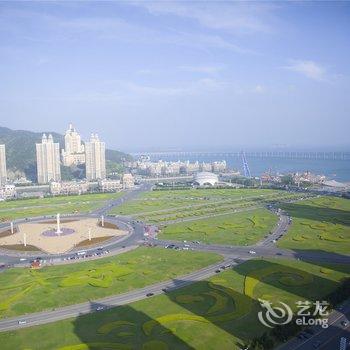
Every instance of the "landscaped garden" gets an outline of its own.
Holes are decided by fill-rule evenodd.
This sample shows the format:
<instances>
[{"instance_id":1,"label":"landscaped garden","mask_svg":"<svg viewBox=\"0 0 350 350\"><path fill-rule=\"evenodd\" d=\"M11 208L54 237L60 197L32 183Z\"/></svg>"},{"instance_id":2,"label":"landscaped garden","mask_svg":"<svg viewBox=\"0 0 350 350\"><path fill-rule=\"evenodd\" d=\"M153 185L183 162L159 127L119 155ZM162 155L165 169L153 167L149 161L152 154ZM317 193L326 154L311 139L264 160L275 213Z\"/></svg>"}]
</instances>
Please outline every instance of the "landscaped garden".
<instances>
[{"instance_id":1,"label":"landscaped garden","mask_svg":"<svg viewBox=\"0 0 350 350\"><path fill-rule=\"evenodd\" d=\"M280 306L276 300L286 303L295 311L297 301L311 301L320 300L338 287L341 279L350 276L350 267L342 265L316 265L304 262L279 259L249 261L211 278L174 291L113 309L76 318L10 332L0 333L0 341L4 350L17 349L46 350L85 350L132 349L154 350L179 349L223 349L238 350L251 339L269 330L258 321L257 313L261 310L258 298L273 302Z\"/></svg>"},{"instance_id":2,"label":"landscaped garden","mask_svg":"<svg viewBox=\"0 0 350 350\"><path fill-rule=\"evenodd\" d=\"M6 317L69 305L121 293L140 288L161 281L178 277L222 260L222 256L212 253L185 251L170 251L160 248L150 248L142 247L135 250L115 256L91 261L66 265L45 267L39 270L33 270L21 268L14 268L0 273L0 317Z\"/></svg>"},{"instance_id":3,"label":"landscaped garden","mask_svg":"<svg viewBox=\"0 0 350 350\"><path fill-rule=\"evenodd\" d=\"M103 206L108 200L116 199L123 195L122 191L117 193L103 193L67 196L52 197L48 198L27 199L7 201L5 202L0 202L0 221L6 221L19 218L32 217L44 215L52 215L58 213L64 214L85 213Z\"/></svg>"},{"instance_id":4,"label":"landscaped garden","mask_svg":"<svg viewBox=\"0 0 350 350\"><path fill-rule=\"evenodd\" d=\"M283 191L263 189L201 189L179 190L169 190L153 191L144 193L139 197L111 210L111 214L131 215L142 221L158 224L164 224L216 216L233 213L238 211L262 207L268 204L283 201L295 200L305 195Z\"/></svg>"},{"instance_id":5,"label":"landscaped garden","mask_svg":"<svg viewBox=\"0 0 350 350\"><path fill-rule=\"evenodd\" d=\"M278 246L282 248L293 249L297 250L306 249L325 251L342 254L350 255L350 200L341 198L331 197L320 197L301 202L284 204L283 207L293 218L293 222L286 235L279 241Z\"/></svg>"},{"instance_id":6,"label":"landscaped garden","mask_svg":"<svg viewBox=\"0 0 350 350\"><path fill-rule=\"evenodd\" d=\"M277 216L266 209L262 208L254 210L242 212L193 221L172 224L162 227L158 238L172 240L180 240L199 241L203 243L210 244L237 245L250 245L255 243L260 240L271 231L277 222Z\"/></svg>"}]
</instances>

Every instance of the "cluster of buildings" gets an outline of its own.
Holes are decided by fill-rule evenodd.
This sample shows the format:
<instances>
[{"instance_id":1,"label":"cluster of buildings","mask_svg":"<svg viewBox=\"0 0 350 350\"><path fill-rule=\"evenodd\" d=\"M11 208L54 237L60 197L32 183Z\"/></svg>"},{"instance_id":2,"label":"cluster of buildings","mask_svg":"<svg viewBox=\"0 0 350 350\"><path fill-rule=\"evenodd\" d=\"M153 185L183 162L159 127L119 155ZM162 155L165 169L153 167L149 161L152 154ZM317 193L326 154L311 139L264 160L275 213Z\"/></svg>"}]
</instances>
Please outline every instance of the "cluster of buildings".
<instances>
[{"instance_id":1,"label":"cluster of buildings","mask_svg":"<svg viewBox=\"0 0 350 350\"><path fill-rule=\"evenodd\" d=\"M53 136L44 134L42 136L41 142L36 144L37 181L39 185L49 185L50 191L52 195L65 194L79 194L88 192L93 190L97 190L106 192L115 191L125 188L131 188L134 184L134 177L130 174L124 174L120 180L106 178L106 160L105 155L106 151L105 142L101 142L97 134L91 134L90 140L83 145L81 137L71 123L64 137L64 149L60 152L60 148L59 143L54 141ZM11 198L16 197L16 188L14 184L8 184L7 180L6 159L6 154L5 145L0 145L0 198ZM61 164L69 167L74 166L85 165L86 175L86 180L82 181L61 181Z\"/></svg>"},{"instance_id":2,"label":"cluster of buildings","mask_svg":"<svg viewBox=\"0 0 350 350\"><path fill-rule=\"evenodd\" d=\"M63 195L82 194L94 191L105 192L115 192L124 189L128 189L134 187L134 177L130 174L125 174L119 179L100 179L96 182L86 181L88 180L80 181L51 181L49 185L50 193L53 195Z\"/></svg>"},{"instance_id":3,"label":"cluster of buildings","mask_svg":"<svg viewBox=\"0 0 350 350\"><path fill-rule=\"evenodd\" d=\"M298 172L293 174L293 179L294 183L299 184L303 183L316 184L322 184L326 181L326 177L324 175L320 175L314 174L308 171L307 172L299 173Z\"/></svg>"},{"instance_id":4,"label":"cluster of buildings","mask_svg":"<svg viewBox=\"0 0 350 350\"><path fill-rule=\"evenodd\" d=\"M291 182L296 185L300 186L302 184L317 185L321 185L325 183L327 179L324 175L320 175L314 174L308 171L300 173L298 172L291 174L286 175L290 176ZM286 174L263 173L260 177L261 181L264 182L276 183L280 183L284 180L282 179L285 178Z\"/></svg>"},{"instance_id":5,"label":"cluster of buildings","mask_svg":"<svg viewBox=\"0 0 350 350\"><path fill-rule=\"evenodd\" d=\"M62 165L69 166L85 164L86 174L86 178L88 181L92 181L106 178L105 143L99 140L98 134L91 134L90 140L83 145L82 142L81 137L71 123L65 134L65 148L63 149L60 158L60 152L59 143L55 143L51 134L47 136L43 134L41 142L36 144L37 174L38 184L46 184L52 181L61 181L61 174L60 165L62 156Z\"/></svg>"},{"instance_id":6,"label":"cluster of buildings","mask_svg":"<svg viewBox=\"0 0 350 350\"><path fill-rule=\"evenodd\" d=\"M130 168L132 172L139 174L137 175L152 176L163 176L186 175L190 175L199 172L210 172L219 173L227 171L227 166L226 161L218 161L210 163L201 162L179 161L173 162L158 160L160 161L154 162L150 161L149 158L142 157L137 161L129 162L125 165Z\"/></svg>"}]
</instances>

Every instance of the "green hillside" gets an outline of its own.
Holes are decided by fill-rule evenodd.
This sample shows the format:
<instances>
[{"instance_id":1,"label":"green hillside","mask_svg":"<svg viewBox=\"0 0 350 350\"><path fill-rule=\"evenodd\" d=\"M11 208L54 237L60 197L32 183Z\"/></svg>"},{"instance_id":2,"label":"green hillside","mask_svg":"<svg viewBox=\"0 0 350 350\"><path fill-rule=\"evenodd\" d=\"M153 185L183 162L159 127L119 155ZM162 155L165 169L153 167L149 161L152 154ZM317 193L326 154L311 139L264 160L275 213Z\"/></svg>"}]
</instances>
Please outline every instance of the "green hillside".
<instances>
[{"instance_id":1,"label":"green hillside","mask_svg":"<svg viewBox=\"0 0 350 350\"><path fill-rule=\"evenodd\" d=\"M60 148L64 148L64 135L49 131L38 132L34 132L23 130L14 130L4 127L0 127L0 144L6 144L7 169L11 171L19 171L24 173L30 179L35 180L36 174L36 164L35 143L40 142L43 132L47 134L52 134L54 141L60 143ZM106 158L108 162L118 164L124 159L130 159L131 156L122 152L107 149L106 154ZM64 169L63 174L68 173L67 169Z\"/></svg>"}]
</instances>

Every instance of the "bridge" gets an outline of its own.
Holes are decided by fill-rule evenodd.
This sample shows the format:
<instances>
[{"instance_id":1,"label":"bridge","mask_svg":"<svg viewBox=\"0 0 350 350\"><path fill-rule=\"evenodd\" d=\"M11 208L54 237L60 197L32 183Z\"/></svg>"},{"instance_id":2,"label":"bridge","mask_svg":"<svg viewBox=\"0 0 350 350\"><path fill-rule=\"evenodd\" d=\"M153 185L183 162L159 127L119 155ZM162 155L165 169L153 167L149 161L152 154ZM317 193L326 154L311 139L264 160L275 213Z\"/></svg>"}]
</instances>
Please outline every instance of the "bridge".
<instances>
[{"instance_id":1,"label":"bridge","mask_svg":"<svg viewBox=\"0 0 350 350\"><path fill-rule=\"evenodd\" d=\"M294 159L301 159L324 160L350 160L350 152L310 151L245 151L246 158L271 158ZM224 152L197 152L177 151L159 152L142 152L132 153L133 157L138 157L142 155L150 156L152 158L163 158L171 157L175 158L196 157L200 158L205 157L214 157L218 159L222 159L236 157L240 159L241 151Z\"/></svg>"}]
</instances>

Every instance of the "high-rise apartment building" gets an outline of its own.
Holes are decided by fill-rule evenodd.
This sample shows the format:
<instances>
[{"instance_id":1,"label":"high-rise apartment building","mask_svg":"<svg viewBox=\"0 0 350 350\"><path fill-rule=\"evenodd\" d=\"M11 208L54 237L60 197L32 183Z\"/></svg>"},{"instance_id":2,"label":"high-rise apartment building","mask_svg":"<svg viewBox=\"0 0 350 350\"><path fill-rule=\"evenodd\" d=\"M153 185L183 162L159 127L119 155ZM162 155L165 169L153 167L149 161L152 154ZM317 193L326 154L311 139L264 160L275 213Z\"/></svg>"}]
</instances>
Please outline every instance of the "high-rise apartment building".
<instances>
[{"instance_id":1,"label":"high-rise apartment building","mask_svg":"<svg viewBox=\"0 0 350 350\"><path fill-rule=\"evenodd\" d=\"M90 141L85 143L86 168L86 177L88 181L99 179L105 179L106 177L105 151L105 143L100 141L97 134L91 134Z\"/></svg>"},{"instance_id":2,"label":"high-rise apartment building","mask_svg":"<svg viewBox=\"0 0 350 350\"><path fill-rule=\"evenodd\" d=\"M7 177L6 158L5 144L1 144L0 147L0 186L4 185L6 183Z\"/></svg>"},{"instance_id":3,"label":"high-rise apartment building","mask_svg":"<svg viewBox=\"0 0 350 350\"><path fill-rule=\"evenodd\" d=\"M68 129L65 134L65 148L62 152L62 161L65 166L77 165L85 163L85 151L84 146L81 141L81 137L71 123Z\"/></svg>"},{"instance_id":4,"label":"high-rise apartment building","mask_svg":"<svg viewBox=\"0 0 350 350\"><path fill-rule=\"evenodd\" d=\"M51 133L48 137L44 134L43 134L41 143L36 143L37 169L37 176L39 184L45 184L51 181L61 181L60 160L59 143L54 143Z\"/></svg>"}]
</instances>

